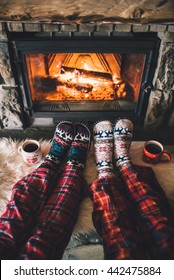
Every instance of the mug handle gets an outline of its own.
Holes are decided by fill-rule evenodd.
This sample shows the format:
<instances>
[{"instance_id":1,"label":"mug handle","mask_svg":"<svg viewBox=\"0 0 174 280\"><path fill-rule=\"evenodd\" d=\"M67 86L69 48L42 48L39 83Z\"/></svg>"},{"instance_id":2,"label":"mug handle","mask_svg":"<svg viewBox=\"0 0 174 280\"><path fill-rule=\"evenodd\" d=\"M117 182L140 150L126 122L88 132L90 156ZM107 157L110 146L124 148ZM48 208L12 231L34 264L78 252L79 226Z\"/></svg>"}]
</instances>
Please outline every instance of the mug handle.
<instances>
[{"instance_id":1,"label":"mug handle","mask_svg":"<svg viewBox=\"0 0 174 280\"><path fill-rule=\"evenodd\" d=\"M171 155L169 153L165 152L164 153L163 151L162 156L165 156L167 158L165 159L160 159L160 162L165 163L169 162L171 159Z\"/></svg>"},{"instance_id":2,"label":"mug handle","mask_svg":"<svg viewBox=\"0 0 174 280\"><path fill-rule=\"evenodd\" d=\"M18 148L18 153L21 154L22 154L22 147L20 145Z\"/></svg>"}]
</instances>

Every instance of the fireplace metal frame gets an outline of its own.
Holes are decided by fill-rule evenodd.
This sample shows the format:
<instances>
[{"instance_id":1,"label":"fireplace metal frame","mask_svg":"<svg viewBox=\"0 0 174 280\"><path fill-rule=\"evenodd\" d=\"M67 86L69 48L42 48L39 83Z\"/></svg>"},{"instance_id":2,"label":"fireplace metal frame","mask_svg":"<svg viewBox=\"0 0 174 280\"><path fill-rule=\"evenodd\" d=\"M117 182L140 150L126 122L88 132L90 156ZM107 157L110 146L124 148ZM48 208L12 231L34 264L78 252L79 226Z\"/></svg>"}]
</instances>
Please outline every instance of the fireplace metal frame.
<instances>
[{"instance_id":1,"label":"fireplace metal frame","mask_svg":"<svg viewBox=\"0 0 174 280\"><path fill-rule=\"evenodd\" d=\"M16 73L16 79L20 89L23 102L23 106L26 114L29 118L33 117L46 118L52 118L56 121L64 119L82 121L86 120L91 121L95 121L99 119L107 119L114 120L119 117L128 117L138 124L142 124L146 113L148 102L153 81L154 74L157 62L160 41L156 36L144 37L141 33L141 36L121 37L102 37L98 38L94 37L88 38L78 38L74 37L62 38L33 38L28 36L22 40L17 38L9 43L9 47L13 51L14 69L14 73ZM54 53L57 52L63 53L76 52L94 52L105 53L115 52L122 53L141 53L146 54L145 64L141 87L137 104L133 109L124 111L118 110L114 111L110 110L98 111L62 111L54 112L56 111L41 112L37 111L32 101L24 56L29 53Z\"/></svg>"}]
</instances>

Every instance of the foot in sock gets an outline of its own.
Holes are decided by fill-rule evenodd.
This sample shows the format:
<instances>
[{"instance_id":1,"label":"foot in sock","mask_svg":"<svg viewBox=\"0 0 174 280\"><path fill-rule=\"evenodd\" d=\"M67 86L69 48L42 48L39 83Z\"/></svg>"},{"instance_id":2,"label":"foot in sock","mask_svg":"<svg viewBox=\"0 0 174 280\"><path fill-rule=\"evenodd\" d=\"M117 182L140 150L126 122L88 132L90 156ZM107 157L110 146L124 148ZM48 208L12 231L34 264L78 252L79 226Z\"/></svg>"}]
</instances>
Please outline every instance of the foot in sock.
<instances>
[{"instance_id":1,"label":"foot in sock","mask_svg":"<svg viewBox=\"0 0 174 280\"><path fill-rule=\"evenodd\" d=\"M112 124L110 121L104 120L106 121L102 121L95 124L93 130L94 153L94 154L96 162L96 166L99 178L109 176L113 176L113 166L112 162L113 152L113 131Z\"/></svg>"},{"instance_id":2,"label":"foot in sock","mask_svg":"<svg viewBox=\"0 0 174 280\"><path fill-rule=\"evenodd\" d=\"M73 140L74 136L74 126L71 122L67 121L63 121L57 124L51 145L50 151L46 157L47 160L50 160L58 164L63 160Z\"/></svg>"},{"instance_id":3,"label":"foot in sock","mask_svg":"<svg viewBox=\"0 0 174 280\"><path fill-rule=\"evenodd\" d=\"M129 151L132 139L133 129L133 124L130 120L126 119L121 119L116 122L113 130L114 138L114 156L117 167L120 168L125 165L130 163Z\"/></svg>"},{"instance_id":4,"label":"foot in sock","mask_svg":"<svg viewBox=\"0 0 174 280\"><path fill-rule=\"evenodd\" d=\"M68 154L67 164L70 165L72 164L82 168L84 168L85 163L87 155L88 150L90 145L90 141L91 135L90 131L86 125L82 123L77 123L75 126L75 136L70 148Z\"/></svg>"}]
</instances>

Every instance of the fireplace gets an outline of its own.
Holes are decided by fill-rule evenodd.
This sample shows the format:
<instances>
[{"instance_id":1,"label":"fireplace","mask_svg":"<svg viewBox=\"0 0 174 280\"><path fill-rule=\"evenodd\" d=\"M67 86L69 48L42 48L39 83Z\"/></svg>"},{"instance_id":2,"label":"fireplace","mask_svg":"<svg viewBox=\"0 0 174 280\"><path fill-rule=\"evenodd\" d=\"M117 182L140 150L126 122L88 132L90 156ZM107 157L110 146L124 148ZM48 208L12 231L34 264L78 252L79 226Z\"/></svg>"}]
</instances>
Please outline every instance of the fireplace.
<instances>
[{"instance_id":1,"label":"fireplace","mask_svg":"<svg viewBox=\"0 0 174 280\"><path fill-rule=\"evenodd\" d=\"M35 5L28 0L21 4L16 0L12 2L7 0L5 4L0 5L0 101L0 129L24 129L28 127L47 127L54 126L54 120L64 118L80 120L84 118L93 120L105 117L114 119L118 116L130 116L142 124L144 128L151 129L174 126L174 95L173 90L174 80L173 75L174 49L174 39L173 0L162 1L158 0L154 2L149 0L141 1L102 1L102 4L89 1L45 1L45 5L40 1ZM79 84L70 82L63 85L57 78L59 73L55 73L49 66L53 58L60 59L60 54L64 55L59 70L62 75L64 70L68 71L77 78L81 77ZM93 97L95 87L88 82L92 73L95 82L97 78L107 81L112 91L101 100L101 95ZM72 60L68 63L72 53L84 58L91 57L91 61L95 60L96 69L81 69L79 65L72 65ZM29 74L33 74L29 66L33 56L38 54L45 65L45 72L40 76L34 75L34 78ZM69 94L74 91L78 95L78 100L72 100L72 95L60 98L60 90L64 87ZM108 55L119 64L116 75L110 62L108 67ZM58 100L48 99L47 94L51 95L51 89L55 95L59 94ZM131 57L135 62L134 55L139 58L135 60L139 64L132 68ZM82 81L85 74L88 79ZM93 57L96 52L97 61ZM139 83L134 83L137 77ZM132 73L132 77L128 74Z\"/></svg>"},{"instance_id":2,"label":"fireplace","mask_svg":"<svg viewBox=\"0 0 174 280\"><path fill-rule=\"evenodd\" d=\"M146 111L158 54L159 40L156 36L136 36L131 37L89 38L61 38L57 39L53 38L49 39L33 38L28 37L21 39L15 38L10 46L14 55L16 79L22 90L22 95L24 108L29 117L40 117L45 118L52 117L55 121L65 119L95 121L102 118L113 119L120 117L129 117L138 123L142 123L144 119Z\"/></svg>"}]
</instances>

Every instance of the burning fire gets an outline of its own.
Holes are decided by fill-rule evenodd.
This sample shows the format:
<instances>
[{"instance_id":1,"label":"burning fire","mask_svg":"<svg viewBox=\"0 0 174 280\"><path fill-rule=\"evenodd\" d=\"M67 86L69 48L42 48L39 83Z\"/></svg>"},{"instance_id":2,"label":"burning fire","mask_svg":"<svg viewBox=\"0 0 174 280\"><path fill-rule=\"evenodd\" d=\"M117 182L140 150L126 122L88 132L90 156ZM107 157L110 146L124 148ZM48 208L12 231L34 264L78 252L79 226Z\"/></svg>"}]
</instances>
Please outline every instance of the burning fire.
<instances>
[{"instance_id":1,"label":"burning fire","mask_svg":"<svg viewBox=\"0 0 174 280\"><path fill-rule=\"evenodd\" d=\"M98 62L98 68L92 70L92 58L89 66L85 59L83 62L83 68L78 59L78 63L76 62L80 68L72 67L72 63L69 62L70 58L65 57L65 54L61 54L61 59L57 60L57 53L54 59L47 57L47 63L44 55L39 54L36 60L36 55L28 55L27 60L26 60L31 91L33 101L49 101L88 100L94 101L103 100L127 99L127 90L128 86L126 82L121 78L119 62L117 64L117 69L113 70L116 66L112 66L112 71L108 67L103 58L99 57L102 61L100 66ZM109 54L105 54L105 59L110 60ZM129 94L129 98L134 102L134 97ZM88 57L83 55L83 59ZM104 65L102 70L102 65Z\"/></svg>"},{"instance_id":2,"label":"burning fire","mask_svg":"<svg viewBox=\"0 0 174 280\"><path fill-rule=\"evenodd\" d=\"M56 74L52 79L49 77L45 77L44 79L40 79L41 85L39 85L38 78L35 83L35 87L37 94L38 99L41 91L42 99L43 97L43 91L41 89L45 81L49 81L49 79L53 86L53 81L55 87L53 91L48 93L44 91L45 100L61 101L66 100L91 100L95 101L100 100L113 100L119 98L126 98L125 84L122 80L118 78L113 80L111 75L95 75L89 71L85 73L78 70L74 69L70 71L63 68L60 74Z\"/></svg>"}]
</instances>

